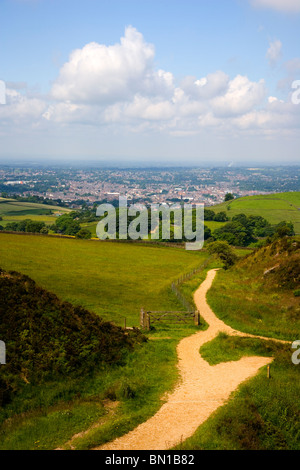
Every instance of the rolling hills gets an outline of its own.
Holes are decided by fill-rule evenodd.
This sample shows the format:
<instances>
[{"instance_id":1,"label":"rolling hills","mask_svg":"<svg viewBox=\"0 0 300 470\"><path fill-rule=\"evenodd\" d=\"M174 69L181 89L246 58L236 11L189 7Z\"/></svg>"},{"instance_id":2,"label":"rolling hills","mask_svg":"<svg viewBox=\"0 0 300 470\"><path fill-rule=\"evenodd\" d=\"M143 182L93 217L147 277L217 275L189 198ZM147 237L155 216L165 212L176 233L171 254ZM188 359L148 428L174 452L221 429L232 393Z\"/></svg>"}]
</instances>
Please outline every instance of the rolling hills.
<instances>
[{"instance_id":1,"label":"rolling hills","mask_svg":"<svg viewBox=\"0 0 300 470\"><path fill-rule=\"evenodd\" d=\"M0 223L5 229L6 224L12 222L19 222L25 219L29 219L37 221L44 222L49 225L54 223L58 215L69 212L71 210L64 207L59 206L36 203L27 202L23 202L12 199L4 198L0 198L0 216L2 219Z\"/></svg>"},{"instance_id":2,"label":"rolling hills","mask_svg":"<svg viewBox=\"0 0 300 470\"><path fill-rule=\"evenodd\" d=\"M135 244L56 238L49 236L44 236L9 234L1 232L0 237L0 265L3 269L19 271L31 277L41 286L53 292L62 299L84 307L97 313L104 319L123 325L126 316L128 326L137 326L139 322L139 312L141 307L151 310L182 310L182 306L176 299L170 288L172 281L176 280L182 273L186 273L199 266L207 259L208 254L204 252L193 252L177 248L169 248L162 246L150 246Z\"/></svg>"},{"instance_id":3,"label":"rolling hills","mask_svg":"<svg viewBox=\"0 0 300 470\"><path fill-rule=\"evenodd\" d=\"M61 369L69 380L58 380L50 386L33 387L27 383L22 396L14 402L14 408L5 407L1 431L2 441L1 448L48 449L64 443L75 434L100 420L103 425L96 427L76 442L76 448L90 448L127 432L151 416L161 406L161 396L176 383L176 347L178 339L206 326L167 324L147 333L149 340L131 353L121 367L107 368L88 379L73 381L69 367L76 364L76 353L88 356L93 370L93 360L97 358L97 324L99 317L121 324L125 315L132 325L138 324L139 306L157 310L182 309L170 289L170 283L182 273L202 264L207 258L206 252L187 252L181 249L158 246L70 239L58 239L51 237L0 233L0 264L6 271L3 275L2 311L15 321L12 329L6 322L2 335L10 331L12 343L26 344L24 362L18 370L24 383L35 375L29 360L34 357L38 375L47 376L52 359L58 373ZM216 281L206 297L220 319L242 331L285 339L294 339L300 330L299 317L299 298L294 295L299 286L299 242L292 238L284 238L244 256L233 268L219 272ZM221 417L213 417L214 436L204 425L205 443L196 435L191 448L224 448L264 448L270 441L273 448L296 448L298 443L292 437L293 430L297 430L298 407L294 399L299 387L292 391L292 382L295 373L290 360L291 354L285 349L266 351L276 355L272 375L273 381L268 384L261 374L251 383L221 411ZM227 338L218 338L219 343L206 352L208 362L217 347L223 361L233 348L235 354L251 353L257 346L252 343L242 343L235 337L230 345ZM185 294L190 295L206 275L204 270L182 286ZM284 413L293 414L291 420L292 430L277 422ZM106 399L116 404L116 412L111 416L105 408ZM86 334L81 339L80 326L85 324L82 314L89 323ZM41 287L25 276L6 272L13 269L31 276ZM266 395L268 400L262 410L259 403ZM53 341L48 334L48 325L55 332ZM252 430L260 425L259 437ZM281 402L272 408L279 394ZM38 342L42 345L41 351L35 349ZM210 266L220 266L211 259ZM86 310L91 310L97 314L91 316ZM55 294L46 293L45 286ZM63 310L57 310L58 305L64 305ZM237 432L232 432L232 421ZM57 300L56 295L62 298L62 302Z\"/></svg>"},{"instance_id":4,"label":"rolling hills","mask_svg":"<svg viewBox=\"0 0 300 470\"><path fill-rule=\"evenodd\" d=\"M272 224L277 224L282 221L291 222L294 224L295 233L300 235L300 192L288 192L286 193L281 193L243 197L232 200L210 207L210 209L216 212L225 211L228 217L231 217L243 213L248 216L251 215L263 216L266 220Z\"/></svg>"},{"instance_id":5,"label":"rolling hills","mask_svg":"<svg viewBox=\"0 0 300 470\"><path fill-rule=\"evenodd\" d=\"M29 277L13 271L7 272L0 269L0 337L5 342L7 362L5 366L0 368L0 407L10 402L13 396L20 391L25 384L35 385L49 381L61 379L67 375L69 379L75 376L85 377L104 363L113 364L122 359L123 350L132 349L138 333L133 330L126 334L123 329L103 320L97 315L92 313L81 307L75 307L71 304L60 300L53 294L41 288Z\"/></svg>"}]
</instances>

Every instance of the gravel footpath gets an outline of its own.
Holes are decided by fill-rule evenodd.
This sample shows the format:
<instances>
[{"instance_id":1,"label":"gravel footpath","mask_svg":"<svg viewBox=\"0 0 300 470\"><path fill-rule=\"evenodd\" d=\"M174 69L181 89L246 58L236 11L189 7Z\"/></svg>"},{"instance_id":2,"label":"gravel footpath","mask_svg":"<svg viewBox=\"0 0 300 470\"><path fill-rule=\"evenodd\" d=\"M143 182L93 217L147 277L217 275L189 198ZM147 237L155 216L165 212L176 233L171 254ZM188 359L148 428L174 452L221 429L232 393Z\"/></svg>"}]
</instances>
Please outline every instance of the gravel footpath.
<instances>
[{"instance_id":1,"label":"gravel footpath","mask_svg":"<svg viewBox=\"0 0 300 470\"><path fill-rule=\"evenodd\" d=\"M244 381L256 375L260 368L272 362L272 358L258 357L244 357L238 361L221 363L211 367L201 356L199 352L200 347L214 338L222 331L230 335L253 336L236 331L217 318L207 303L206 294L211 286L217 270L209 270L205 280L194 294L195 303L203 318L210 325L206 331L200 331L180 341L177 348L180 379L175 389L167 396L166 401L155 415L127 434L111 442L94 449L97 450L166 450L171 448L193 435L199 426L218 408L224 404L234 390Z\"/></svg>"}]
</instances>

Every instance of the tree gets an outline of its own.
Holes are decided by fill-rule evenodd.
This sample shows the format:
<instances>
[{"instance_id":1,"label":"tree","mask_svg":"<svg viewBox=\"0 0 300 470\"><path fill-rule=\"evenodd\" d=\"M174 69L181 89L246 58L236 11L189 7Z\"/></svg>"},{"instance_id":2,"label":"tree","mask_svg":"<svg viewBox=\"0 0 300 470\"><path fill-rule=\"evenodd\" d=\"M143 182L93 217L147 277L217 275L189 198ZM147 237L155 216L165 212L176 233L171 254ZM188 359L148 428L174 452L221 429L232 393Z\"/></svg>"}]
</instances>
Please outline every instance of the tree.
<instances>
[{"instance_id":1,"label":"tree","mask_svg":"<svg viewBox=\"0 0 300 470\"><path fill-rule=\"evenodd\" d=\"M290 222L288 223L284 221L281 221L276 227L274 235L274 238L282 238L286 236L291 236L295 235L294 228L293 224Z\"/></svg>"},{"instance_id":2,"label":"tree","mask_svg":"<svg viewBox=\"0 0 300 470\"><path fill-rule=\"evenodd\" d=\"M232 248L227 241L214 241L216 242L209 243L207 248L209 253L212 255L216 255L223 263L226 270L232 266L237 260L238 258L236 254L234 252Z\"/></svg>"},{"instance_id":3,"label":"tree","mask_svg":"<svg viewBox=\"0 0 300 470\"><path fill-rule=\"evenodd\" d=\"M61 216L56 220L56 224L55 231L66 235L70 235L74 236L75 235L80 231L81 227L78 221L72 219L74 218L68 214L65 214Z\"/></svg>"},{"instance_id":4,"label":"tree","mask_svg":"<svg viewBox=\"0 0 300 470\"><path fill-rule=\"evenodd\" d=\"M215 214L213 220L216 221L220 222L224 222L229 220L225 212L223 211L220 212Z\"/></svg>"},{"instance_id":5,"label":"tree","mask_svg":"<svg viewBox=\"0 0 300 470\"><path fill-rule=\"evenodd\" d=\"M208 209L204 209L204 220L206 221L210 221L214 220L214 218L215 214L213 210Z\"/></svg>"},{"instance_id":6,"label":"tree","mask_svg":"<svg viewBox=\"0 0 300 470\"><path fill-rule=\"evenodd\" d=\"M76 233L76 238L83 239L90 239L91 237L91 233L88 229L84 228L83 228Z\"/></svg>"},{"instance_id":7,"label":"tree","mask_svg":"<svg viewBox=\"0 0 300 470\"><path fill-rule=\"evenodd\" d=\"M224 201L226 202L234 199L234 195L231 193L227 193L225 196Z\"/></svg>"},{"instance_id":8,"label":"tree","mask_svg":"<svg viewBox=\"0 0 300 470\"><path fill-rule=\"evenodd\" d=\"M40 233L41 230L45 227L45 223L43 222L33 221L31 220L27 222L25 230L27 232L36 233Z\"/></svg>"},{"instance_id":9,"label":"tree","mask_svg":"<svg viewBox=\"0 0 300 470\"><path fill-rule=\"evenodd\" d=\"M205 225L204 226L204 240L209 240L207 239L211 238L211 229Z\"/></svg>"}]
</instances>

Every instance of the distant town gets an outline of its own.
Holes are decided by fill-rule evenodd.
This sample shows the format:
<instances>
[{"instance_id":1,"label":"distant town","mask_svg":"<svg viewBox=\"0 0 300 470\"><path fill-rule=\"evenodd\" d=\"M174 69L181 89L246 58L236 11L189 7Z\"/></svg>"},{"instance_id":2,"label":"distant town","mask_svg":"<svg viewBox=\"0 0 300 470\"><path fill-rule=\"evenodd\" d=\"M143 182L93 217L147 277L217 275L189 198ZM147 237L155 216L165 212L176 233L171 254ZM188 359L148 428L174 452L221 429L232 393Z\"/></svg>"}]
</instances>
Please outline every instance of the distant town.
<instances>
[{"instance_id":1,"label":"distant town","mask_svg":"<svg viewBox=\"0 0 300 470\"><path fill-rule=\"evenodd\" d=\"M173 168L100 168L52 167L34 165L30 166L0 165L0 194L5 197L17 196L42 198L55 201L67 206L77 208L84 204L92 205L98 202L118 200L119 196L126 196L129 201L148 204L159 203L170 203L183 201L195 204L204 203L207 207L224 201L225 194L230 193L237 197L260 194L267 194L279 192L296 191L300 190L300 166L286 167L265 167L259 168L249 167Z\"/></svg>"}]
</instances>

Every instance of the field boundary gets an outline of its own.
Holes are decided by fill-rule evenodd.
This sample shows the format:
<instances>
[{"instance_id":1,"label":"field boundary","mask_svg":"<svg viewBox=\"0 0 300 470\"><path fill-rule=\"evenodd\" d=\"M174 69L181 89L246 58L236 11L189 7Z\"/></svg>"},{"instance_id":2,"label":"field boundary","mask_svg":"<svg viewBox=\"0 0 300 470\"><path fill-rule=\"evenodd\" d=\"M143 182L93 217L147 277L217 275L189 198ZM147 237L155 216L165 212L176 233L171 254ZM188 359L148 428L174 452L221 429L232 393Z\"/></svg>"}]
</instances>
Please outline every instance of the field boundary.
<instances>
[{"instance_id":1,"label":"field boundary","mask_svg":"<svg viewBox=\"0 0 300 470\"><path fill-rule=\"evenodd\" d=\"M166 246L176 248L185 249L185 243L175 242L166 242L154 241L148 240L150 241L138 240L122 240L114 239L101 240L97 238L93 238L89 239L83 239L88 242L115 243L129 243L143 245L162 246ZM48 234L32 232L22 232L2 230L1 229L0 234L9 234L25 236L28 235L38 236L52 238L70 239L74 239L79 240L75 236L67 235L52 234Z\"/></svg>"}]
</instances>

